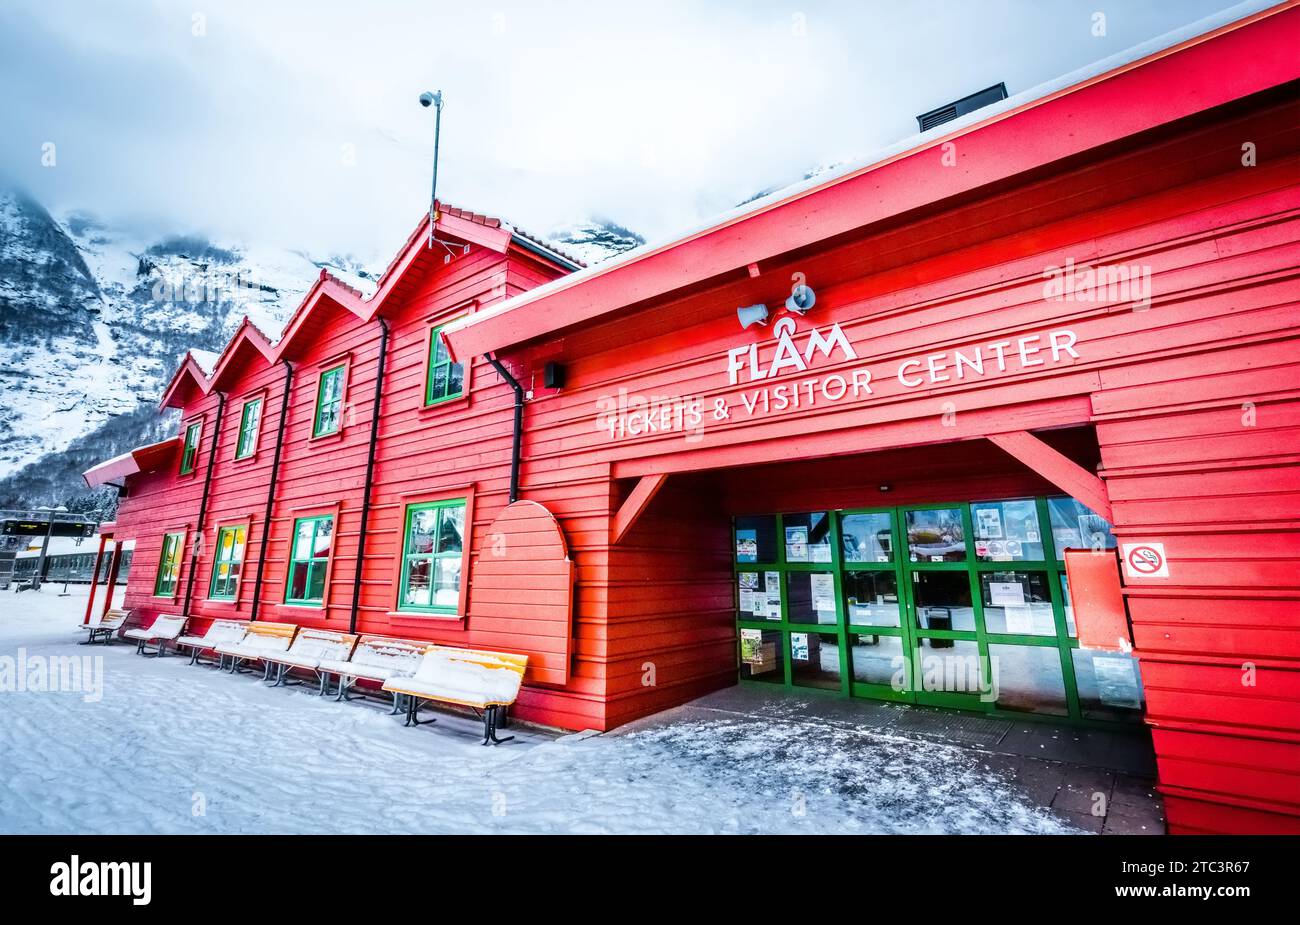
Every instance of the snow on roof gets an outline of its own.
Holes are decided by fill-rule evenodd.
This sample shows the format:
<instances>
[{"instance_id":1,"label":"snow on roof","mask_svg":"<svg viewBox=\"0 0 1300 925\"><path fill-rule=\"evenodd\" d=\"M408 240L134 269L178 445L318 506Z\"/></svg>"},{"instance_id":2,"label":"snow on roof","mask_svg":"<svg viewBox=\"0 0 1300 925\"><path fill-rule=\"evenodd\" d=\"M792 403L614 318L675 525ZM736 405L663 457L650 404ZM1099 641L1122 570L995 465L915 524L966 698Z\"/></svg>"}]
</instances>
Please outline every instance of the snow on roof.
<instances>
[{"instance_id":1,"label":"snow on roof","mask_svg":"<svg viewBox=\"0 0 1300 925\"><path fill-rule=\"evenodd\" d=\"M210 377L221 354L215 352L195 349L192 349L187 352L195 361L206 375Z\"/></svg>"},{"instance_id":2,"label":"snow on roof","mask_svg":"<svg viewBox=\"0 0 1300 925\"><path fill-rule=\"evenodd\" d=\"M378 288L378 281L353 272L343 270L333 265L327 265L322 268L333 278L354 291L367 300L373 297Z\"/></svg>"},{"instance_id":3,"label":"snow on roof","mask_svg":"<svg viewBox=\"0 0 1300 925\"><path fill-rule=\"evenodd\" d=\"M47 555L60 555L69 554L96 553L99 545L97 534L89 538L64 537L58 536L50 537L48 546ZM21 559L38 557L45 537L42 535L27 537L28 544L16 552L16 558Z\"/></svg>"},{"instance_id":4,"label":"snow on roof","mask_svg":"<svg viewBox=\"0 0 1300 925\"><path fill-rule=\"evenodd\" d=\"M757 198L616 255L600 263L526 291L466 318L454 327L469 327L562 289L568 289L594 276L601 275L638 260L649 253L669 247L813 190L830 185L843 178L966 127L1010 111L1172 47L1279 4L1274 0L1248 0L1020 92L922 132L910 135L892 144L811 175L795 183L775 189Z\"/></svg>"}]
</instances>

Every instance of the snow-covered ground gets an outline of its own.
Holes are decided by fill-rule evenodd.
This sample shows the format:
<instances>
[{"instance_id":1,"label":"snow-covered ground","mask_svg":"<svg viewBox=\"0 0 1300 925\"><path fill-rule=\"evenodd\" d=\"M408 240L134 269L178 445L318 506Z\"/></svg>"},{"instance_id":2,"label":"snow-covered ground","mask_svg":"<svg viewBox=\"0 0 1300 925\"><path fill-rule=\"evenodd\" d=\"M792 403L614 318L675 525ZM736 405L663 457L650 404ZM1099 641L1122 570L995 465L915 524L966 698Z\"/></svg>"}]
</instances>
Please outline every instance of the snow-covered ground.
<instances>
[{"instance_id":1,"label":"snow-covered ground","mask_svg":"<svg viewBox=\"0 0 1300 925\"><path fill-rule=\"evenodd\" d=\"M60 598L61 586L47 585L40 593L0 593L0 833L388 833L392 832L667 833L1071 832L1075 830L1026 799L1005 776L965 749L893 739L862 730L810 726L794 720L737 716L643 723L625 733L590 737L557 737L514 729L521 739L492 749L479 746L477 721L441 713L436 724L409 730L375 703L340 703L316 697L305 688L269 689L257 679L188 666L183 658L139 659L129 645L78 646L74 628L84 610L84 591ZM15 690L20 655L29 672L61 657L92 658L78 691Z\"/></svg>"}]
</instances>

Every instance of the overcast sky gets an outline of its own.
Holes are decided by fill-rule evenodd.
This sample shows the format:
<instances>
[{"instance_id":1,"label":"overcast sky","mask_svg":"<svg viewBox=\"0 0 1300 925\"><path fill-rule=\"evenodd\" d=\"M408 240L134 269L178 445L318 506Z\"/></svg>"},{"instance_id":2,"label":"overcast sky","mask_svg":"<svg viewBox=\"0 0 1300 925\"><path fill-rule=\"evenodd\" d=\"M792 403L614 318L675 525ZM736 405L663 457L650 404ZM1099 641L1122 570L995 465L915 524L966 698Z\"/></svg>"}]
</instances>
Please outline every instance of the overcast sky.
<instances>
[{"instance_id":1,"label":"overcast sky","mask_svg":"<svg viewBox=\"0 0 1300 925\"><path fill-rule=\"evenodd\" d=\"M914 132L916 114L1002 80L1013 94L1233 5L1225 0L939 0L552 2L306 2L5 0L0 7L1 170L53 209L82 208L153 234L199 231L236 239L386 261L427 206L434 118L416 102L423 89L441 89L446 97L439 189L443 201L506 217L536 233L593 215L616 220L653 238L727 208L765 187L793 180L818 164L858 157ZM55 143L56 166L42 167L42 144ZM1097 11L1105 14L1105 36L1093 35Z\"/></svg>"}]
</instances>

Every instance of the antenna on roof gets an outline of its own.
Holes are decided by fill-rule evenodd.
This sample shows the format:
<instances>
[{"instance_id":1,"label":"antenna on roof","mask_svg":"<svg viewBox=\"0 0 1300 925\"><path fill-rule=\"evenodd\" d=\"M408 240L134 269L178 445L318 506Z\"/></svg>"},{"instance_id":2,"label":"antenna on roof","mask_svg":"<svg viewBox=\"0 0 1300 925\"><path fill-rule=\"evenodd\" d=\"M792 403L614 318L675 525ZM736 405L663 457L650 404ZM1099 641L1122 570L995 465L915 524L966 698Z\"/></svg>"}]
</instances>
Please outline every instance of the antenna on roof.
<instances>
[{"instance_id":1,"label":"antenna on roof","mask_svg":"<svg viewBox=\"0 0 1300 925\"><path fill-rule=\"evenodd\" d=\"M435 240L434 228L437 217L436 207L437 199L437 185L440 133L440 123L443 100L441 91L434 92L426 91L419 96L419 103L426 108L433 106L435 110L435 125L433 165L431 195L429 211L429 247L432 248Z\"/></svg>"}]
</instances>

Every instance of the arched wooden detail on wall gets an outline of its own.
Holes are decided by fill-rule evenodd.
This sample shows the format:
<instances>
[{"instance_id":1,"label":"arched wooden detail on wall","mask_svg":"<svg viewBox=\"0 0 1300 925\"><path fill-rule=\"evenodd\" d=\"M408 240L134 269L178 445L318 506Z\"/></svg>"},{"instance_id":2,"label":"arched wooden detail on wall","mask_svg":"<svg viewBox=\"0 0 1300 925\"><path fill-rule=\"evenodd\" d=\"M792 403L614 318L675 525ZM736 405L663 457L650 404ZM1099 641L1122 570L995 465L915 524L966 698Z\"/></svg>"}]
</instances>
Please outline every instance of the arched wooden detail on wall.
<instances>
[{"instance_id":1,"label":"arched wooden detail on wall","mask_svg":"<svg viewBox=\"0 0 1300 925\"><path fill-rule=\"evenodd\" d=\"M535 501L521 500L506 506L486 532L475 563L469 593L469 612L480 628L490 620L493 631L502 634L498 647L530 656L525 681L552 684L567 684L571 665L574 567L560 526L550 511ZM490 648L498 643L484 640L483 645Z\"/></svg>"}]
</instances>

